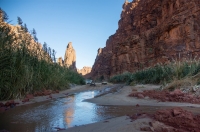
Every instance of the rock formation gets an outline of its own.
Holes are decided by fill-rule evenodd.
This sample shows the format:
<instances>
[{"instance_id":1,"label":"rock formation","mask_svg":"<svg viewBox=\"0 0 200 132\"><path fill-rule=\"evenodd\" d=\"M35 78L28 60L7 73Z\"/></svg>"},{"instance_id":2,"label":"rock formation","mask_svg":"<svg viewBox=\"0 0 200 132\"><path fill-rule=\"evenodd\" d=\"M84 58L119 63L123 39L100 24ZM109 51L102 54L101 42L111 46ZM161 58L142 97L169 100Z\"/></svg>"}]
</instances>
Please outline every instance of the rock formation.
<instances>
[{"instance_id":1,"label":"rock formation","mask_svg":"<svg viewBox=\"0 0 200 132\"><path fill-rule=\"evenodd\" d=\"M12 45L14 48L15 49L23 47L26 47L27 50L29 50L29 54L35 56L40 60L43 59L50 63L54 62L53 61L49 54L44 50L41 43L35 41L33 37L29 32L24 30L20 25L12 25L6 22L2 22L0 19L0 29L1 27L0 35L0 39L4 38L2 37L7 37L8 33L10 36L12 33L12 38L6 39L11 42L12 40ZM9 44L11 44L10 42Z\"/></svg>"},{"instance_id":2,"label":"rock formation","mask_svg":"<svg viewBox=\"0 0 200 132\"><path fill-rule=\"evenodd\" d=\"M110 36L106 43L106 47L100 50L99 51L96 59L92 69L92 76L95 77L101 77L99 76L109 77L117 74L121 74L125 72L133 72L145 68L156 65L158 63L164 64L169 62L175 59L185 59L199 57L200 53L200 0L135 0L130 3L126 1L123 5L123 10L121 14L121 18L118 23L119 27L114 35Z\"/></svg>"},{"instance_id":3,"label":"rock formation","mask_svg":"<svg viewBox=\"0 0 200 132\"><path fill-rule=\"evenodd\" d=\"M90 74L92 68L90 67L88 67L84 66L83 68L79 70L78 68L77 71L78 73L83 75L84 76Z\"/></svg>"},{"instance_id":4,"label":"rock formation","mask_svg":"<svg viewBox=\"0 0 200 132\"><path fill-rule=\"evenodd\" d=\"M63 57L59 57L57 60L57 62L60 66L64 66L64 62L62 58Z\"/></svg>"},{"instance_id":5,"label":"rock formation","mask_svg":"<svg viewBox=\"0 0 200 132\"><path fill-rule=\"evenodd\" d=\"M76 53L72 45L72 42L69 42L66 49L65 53L64 62L64 66L65 66L71 69L76 70Z\"/></svg>"}]
</instances>

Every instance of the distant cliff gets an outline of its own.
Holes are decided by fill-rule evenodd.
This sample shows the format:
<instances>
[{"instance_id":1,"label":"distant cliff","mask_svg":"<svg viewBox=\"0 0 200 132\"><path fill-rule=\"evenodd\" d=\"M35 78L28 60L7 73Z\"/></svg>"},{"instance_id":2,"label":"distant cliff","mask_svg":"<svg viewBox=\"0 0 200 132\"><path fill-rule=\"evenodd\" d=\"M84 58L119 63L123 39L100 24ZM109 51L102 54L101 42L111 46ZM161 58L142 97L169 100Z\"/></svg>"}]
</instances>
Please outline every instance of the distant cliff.
<instances>
[{"instance_id":1,"label":"distant cliff","mask_svg":"<svg viewBox=\"0 0 200 132\"><path fill-rule=\"evenodd\" d=\"M148 67L153 66L158 63L164 64L169 62L175 59L187 59L192 58L199 57L200 53L200 0L135 0L130 3L126 1L123 5L123 9L121 14L121 18L118 23L119 27L114 35L110 36L106 43L106 47L98 50L98 54L92 68L92 76L95 78L102 76L107 78L114 75L119 74L126 72L133 72Z\"/></svg>"},{"instance_id":2,"label":"distant cliff","mask_svg":"<svg viewBox=\"0 0 200 132\"><path fill-rule=\"evenodd\" d=\"M90 77L90 75L92 68L91 67L87 67L85 66L81 69L77 69L77 72L86 78L89 77Z\"/></svg>"}]
</instances>

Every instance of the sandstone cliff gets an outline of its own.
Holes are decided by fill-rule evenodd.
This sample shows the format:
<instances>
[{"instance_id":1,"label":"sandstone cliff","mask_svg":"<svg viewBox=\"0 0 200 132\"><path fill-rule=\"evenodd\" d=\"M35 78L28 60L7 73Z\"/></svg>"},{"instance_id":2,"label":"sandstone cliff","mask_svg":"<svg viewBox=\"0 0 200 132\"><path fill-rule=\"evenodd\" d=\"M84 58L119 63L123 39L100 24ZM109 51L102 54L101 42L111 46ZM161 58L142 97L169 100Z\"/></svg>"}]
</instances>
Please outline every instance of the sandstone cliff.
<instances>
[{"instance_id":1,"label":"sandstone cliff","mask_svg":"<svg viewBox=\"0 0 200 132\"><path fill-rule=\"evenodd\" d=\"M64 66L64 62L62 58L63 57L59 57L57 60L57 62L60 66Z\"/></svg>"},{"instance_id":2,"label":"sandstone cliff","mask_svg":"<svg viewBox=\"0 0 200 132\"><path fill-rule=\"evenodd\" d=\"M13 44L13 46L17 46L21 44L19 43L26 43L26 42L28 43L27 48L31 50L38 49L38 50L42 50L42 44L39 44L41 43L35 41L29 32L25 32L20 25L11 25L7 23L1 23L4 24L8 27L10 28L10 34L13 34L14 39L13 37L14 41L15 40Z\"/></svg>"},{"instance_id":3,"label":"sandstone cliff","mask_svg":"<svg viewBox=\"0 0 200 132\"><path fill-rule=\"evenodd\" d=\"M85 66L81 69L77 69L77 72L82 75L88 77L90 76L90 73L92 69L91 67L87 67Z\"/></svg>"},{"instance_id":4,"label":"sandstone cliff","mask_svg":"<svg viewBox=\"0 0 200 132\"><path fill-rule=\"evenodd\" d=\"M199 57L200 53L200 0L135 0L130 3L126 1L123 5L123 10L121 14L121 18L118 23L119 27L114 35L110 36L106 43L106 47L99 49L98 54L94 63L92 70L92 77L99 77L103 75L104 77L108 77L126 72L132 72L148 67L152 66L158 63L162 63L163 64L171 61L174 59L178 59Z\"/></svg>"},{"instance_id":5,"label":"sandstone cliff","mask_svg":"<svg viewBox=\"0 0 200 132\"><path fill-rule=\"evenodd\" d=\"M11 45L9 45L13 47L13 49L19 50L24 46L29 54L36 57L41 60L42 59L47 61L51 63L53 62L51 56L45 51L44 50L41 43L35 41L32 35L27 31L27 32L19 25L12 25L2 21L0 23L1 30L2 29L6 30L7 33L11 35L12 33L12 38L8 38L13 41ZM0 33L2 32L1 38L2 36L2 38L6 36L3 32L6 32L4 31L0 31Z\"/></svg>"},{"instance_id":6,"label":"sandstone cliff","mask_svg":"<svg viewBox=\"0 0 200 132\"><path fill-rule=\"evenodd\" d=\"M65 66L71 69L76 70L76 53L72 45L72 42L69 42L66 49L65 53L64 62L64 66Z\"/></svg>"}]
</instances>

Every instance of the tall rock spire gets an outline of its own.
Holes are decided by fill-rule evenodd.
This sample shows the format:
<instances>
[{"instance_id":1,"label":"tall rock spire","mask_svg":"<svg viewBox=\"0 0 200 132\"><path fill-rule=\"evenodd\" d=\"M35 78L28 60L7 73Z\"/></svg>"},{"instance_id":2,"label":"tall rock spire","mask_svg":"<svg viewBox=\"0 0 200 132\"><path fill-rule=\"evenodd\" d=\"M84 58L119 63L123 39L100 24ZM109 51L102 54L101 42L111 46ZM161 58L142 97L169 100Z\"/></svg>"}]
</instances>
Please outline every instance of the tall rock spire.
<instances>
[{"instance_id":1,"label":"tall rock spire","mask_svg":"<svg viewBox=\"0 0 200 132\"><path fill-rule=\"evenodd\" d=\"M72 45L72 42L69 42L66 49L65 53L64 62L64 66L65 66L71 69L76 70L76 53Z\"/></svg>"}]
</instances>

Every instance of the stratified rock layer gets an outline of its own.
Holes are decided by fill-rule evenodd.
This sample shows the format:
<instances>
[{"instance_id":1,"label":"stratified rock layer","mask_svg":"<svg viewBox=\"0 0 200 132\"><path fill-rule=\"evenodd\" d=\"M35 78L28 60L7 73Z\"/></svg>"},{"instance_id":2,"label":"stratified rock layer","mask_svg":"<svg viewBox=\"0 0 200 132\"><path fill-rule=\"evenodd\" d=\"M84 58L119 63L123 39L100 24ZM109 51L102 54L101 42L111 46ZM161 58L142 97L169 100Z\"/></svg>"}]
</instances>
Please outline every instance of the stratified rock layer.
<instances>
[{"instance_id":1,"label":"stratified rock layer","mask_svg":"<svg viewBox=\"0 0 200 132\"><path fill-rule=\"evenodd\" d=\"M148 67L156 65L158 63L164 64L176 59L184 59L199 57L200 51L200 0L135 0L130 3L126 1L123 6L123 10L121 14L121 18L119 21L119 27L115 34L109 37L106 43L106 47L99 50L98 54L92 69L92 76L96 78L101 76L108 77L126 72L132 72Z\"/></svg>"},{"instance_id":2,"label":"stratified rock layer","mask_svg":"<svg viewBox=\"0 0 200 132\"><path fill-rule=\"evenodd\" d=\"M76 70L76 53L72 45L72 42L69 42L66 49L65 53L64 62L64 66L65 66L71 69Z\"/></svg>"}]
</instances>

